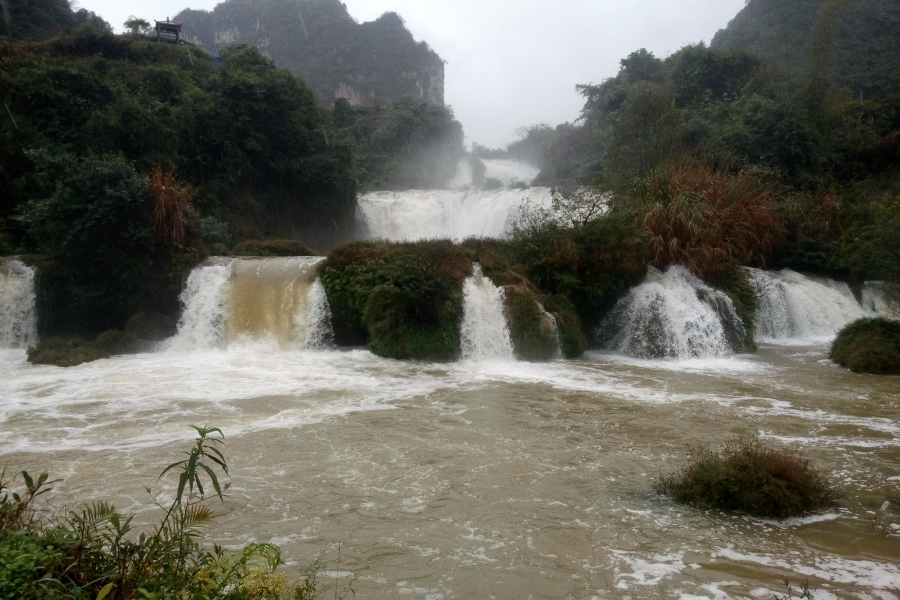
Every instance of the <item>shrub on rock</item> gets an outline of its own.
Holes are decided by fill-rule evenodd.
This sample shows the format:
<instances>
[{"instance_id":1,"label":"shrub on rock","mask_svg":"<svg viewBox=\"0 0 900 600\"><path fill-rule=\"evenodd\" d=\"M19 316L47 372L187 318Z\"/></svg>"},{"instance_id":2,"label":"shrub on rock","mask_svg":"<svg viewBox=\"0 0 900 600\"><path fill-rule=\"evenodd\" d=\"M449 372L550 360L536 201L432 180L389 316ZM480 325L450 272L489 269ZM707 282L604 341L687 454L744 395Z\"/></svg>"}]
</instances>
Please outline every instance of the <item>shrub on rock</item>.
<instances>
[{"instance_id":1,"label":"shrub on rock","mask_svg":"<svg viewBox=\"0 0 900 600\"><path fill-rule=\"evenodd\" d=\"M532 293L523 287L517 286L505 286L507 320L509 324L510 334L516 356L521 359L532 361L548 360L556 357L559 350L557 337L553 329L553 325L545 312Z\"/></svg>"},{"instance_id":2,"label":"shrub on rock","mask_svg":"<svg viewBox=\"0 0 900 600\"><path fill-rule=\"evenodd\" d=\"M900 374L900 322L879 318L864 318L850 323L841 330L832 345L830 353L830 359L854 372L884 375Z\"/></svg>"},{"instance_id":3,"label":"shrub on rock","mask_svg":"<svg viewBox=\"0 0 900 600\"><path fill-rule=\"evenodd\" d=\"M336 342L342 345L367 344L372 352L384 357L444 361L454 360L460 353L460 323L463 311L462 282L471 274L472 263L461 247L447 240L430 240L411 243L356 242L337 247L330 253L320 269L321 279L329 299Z\"/></svg>"}]
</instances>

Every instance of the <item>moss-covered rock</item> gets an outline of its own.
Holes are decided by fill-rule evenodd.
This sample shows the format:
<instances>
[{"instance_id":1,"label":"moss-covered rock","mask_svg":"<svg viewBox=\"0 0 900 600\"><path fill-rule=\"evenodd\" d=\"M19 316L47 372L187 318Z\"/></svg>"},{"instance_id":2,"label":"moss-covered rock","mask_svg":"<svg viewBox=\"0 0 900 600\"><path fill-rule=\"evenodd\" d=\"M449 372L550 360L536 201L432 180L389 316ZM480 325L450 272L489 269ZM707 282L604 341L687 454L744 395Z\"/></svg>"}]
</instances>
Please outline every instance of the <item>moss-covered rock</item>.
<instances>
[{"instance_id":1,"label":"moss-covered rock","mask_svg":"<svg viewBox=\"0 0 900 600\"><path fill-rule=\"evenodd\" d=\"M272 257L295 256L315 256L318 254L310 248L304 243L298 240L282 239L271 239L269 240L247 240L239 243L232 248L231 254L235 256L267 256Z\"/></svg>"},{"instance_id":2,"label":"moss-covered rock","mask_svg":"<svg viewBox=\"0 0 900 600\"><path fill-rule=\"evenodd\" d=\"M518 359L533 361L548 360L559 356L559 346L554 325L531 292L523 287L510 285L505 287L506 304L505 309L511 337L515 353Z\"/></svg>"},{"instance_id":3,"label":"moss-covered rock","mask_svg":"<svg viewBox=\"0 0 900 600\"><path fill-rule=\"evenodd\" d=\"M546 296L545 301L545 307L554 317L558 328L560 349L564 358L576 358L582 356L589 346L583 331L581 320L573 304L563 296Z\"/></svg>"},{"instance_id":4,"label":"moss-covered rock","mask_svg":"<svg viewBox=\"0 0 900 600\"><path fill-rule=\"evenodd\" d=\"M463 311L462 284L471 273L471 260L461 247L447 240L431 240L411 243L369 242L356 242L335 248L320 267L321 279L331 306L335 340L340 345L367 345L372 352L384 357L442 361L454 360L460 353L460 323Z\"/></svg>"},{"instance_id":5,"label":"moss-covered rock","mask_svg":"<svg viewBox=\"0 0 900 600\"><path fill-rule=\"evenodd\" d=\"M68 337L53 337L42 341L35 347L28 350L27 354L29 362L36 364L52 365L64 367L68 367L108 357L109 355L101 350L94 342L82 338Z\"/></svg>"},{"instance_id":6,"label":"moss-covered rock","mask_svg":"<svg viewBox=\"0 0 900 600\"><path fill-rule=\"evenodd\" d=\"M900 375L900 322L881 318L871 319L860 319L849 324L840 331L831 348L830 358L839 364L855 372L883 375Z\"/></svg>"}]
</instances>

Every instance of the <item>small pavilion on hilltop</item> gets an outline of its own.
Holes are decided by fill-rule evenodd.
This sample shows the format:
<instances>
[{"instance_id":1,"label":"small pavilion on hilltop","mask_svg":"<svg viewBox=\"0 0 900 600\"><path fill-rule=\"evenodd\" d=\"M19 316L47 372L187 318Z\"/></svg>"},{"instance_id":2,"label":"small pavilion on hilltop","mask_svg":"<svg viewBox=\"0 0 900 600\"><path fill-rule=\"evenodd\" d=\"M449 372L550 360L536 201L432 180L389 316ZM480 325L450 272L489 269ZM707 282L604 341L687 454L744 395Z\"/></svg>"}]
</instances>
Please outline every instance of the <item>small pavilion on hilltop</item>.
<instances>
[{"instance_id":1,"label":"small pavilion on hilltop","mask_svg":"<svg viewBox=\"0 0 900 600\"><path fill-rule=\"evenodd\" d=\"M176 44L181 42L181 36L180 34L183 23L174 23L167 17L166 21L155 21L156 25L156 38L158 42L162 41L171 42Z\"/></svg>"}]
</instances>

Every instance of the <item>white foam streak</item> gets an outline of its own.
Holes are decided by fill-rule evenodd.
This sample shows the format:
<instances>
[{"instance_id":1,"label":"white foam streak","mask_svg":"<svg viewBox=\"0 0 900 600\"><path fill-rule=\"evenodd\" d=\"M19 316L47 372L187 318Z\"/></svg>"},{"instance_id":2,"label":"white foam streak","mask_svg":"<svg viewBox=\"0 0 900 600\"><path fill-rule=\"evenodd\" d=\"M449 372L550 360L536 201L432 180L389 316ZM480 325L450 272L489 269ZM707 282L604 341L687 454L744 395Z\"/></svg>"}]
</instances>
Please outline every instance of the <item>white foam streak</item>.
<instances>
[{"instance_id":1,"label":"white foam streak","mask_svg":"<svg viewBox=\"0 0 900 600\"><path fill-rule=\"evenodd\" d=\"M864 310L856 301L846 284L827 279L811 278L787 269L777 272L750 269L751 274L761 306L756 319L756 335L758 340L774 342L808 342L827 341L833 338L842 327L856 319L875 315Z\"/></svg>"},{"instance_id":2,"label":"white foam streak","mask_svg":"<svg viewBox=\"0 0 900 600\"><path fill-rule=\"evenodd\" d=\"M0 348L28 348L37 344L38 338L37 331L36 298L34 280L36 271L15 259L0 260Z\"/></svg>"},{"instance_id":3,"label":"white foam streak","mask_svg":"<svg viewBox=\"0 0 900 600\"><path fill-rule=\"evenodd\" d=\"M495 360L513 360L513 349L509 331L504 312L505 293L503 289L496 287L490 279L483 276L479 263L474 263L473 268L473 275L464 281L464 313L460 331L461 337L462 359L476 361Z\"/></svg>"},{"instance_id":4,"label":"white foam streak","mask_svg":"<svg viewBox=\"0 0 900 600\"><path fill-rule=\"evenodd\" d=\"M447 190L412 190L400 192L373 192L360 196L357 211L357 221L367 237L401 241L440 238L447 238L460 241L468 237L501 238L511 231L526 204L548 208L553 203L550 188L532 188L525 190L498 190L494 191L474 190L455 191Z\"/></svg>"},{"instance_id":5,"label":"white foam streak","mask_svg":"<svg viewBox=\"0 0 900 600\"><path fill-rule=\"evenodd\" d=\"M228 284L231 274L230 265L197 266L191 273L179 298L184 308L178 324L178 333L172 340L170 349L180 351L193 351L219 348L224 346L228 305Z\"/></svg>"}]
</instances>

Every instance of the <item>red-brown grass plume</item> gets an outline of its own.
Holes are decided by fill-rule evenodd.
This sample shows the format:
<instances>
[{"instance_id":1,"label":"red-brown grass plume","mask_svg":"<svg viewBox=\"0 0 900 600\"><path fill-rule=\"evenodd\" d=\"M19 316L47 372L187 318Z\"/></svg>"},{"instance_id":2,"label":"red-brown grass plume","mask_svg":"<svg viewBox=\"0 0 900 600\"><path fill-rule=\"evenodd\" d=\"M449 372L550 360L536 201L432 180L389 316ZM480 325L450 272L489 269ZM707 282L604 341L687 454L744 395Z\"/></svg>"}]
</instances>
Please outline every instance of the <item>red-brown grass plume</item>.
<instances>
[{"instance_id":1,"label":"red-brown grass plume","mask_svg":"<svg viewBox=\"0 0 900 600\"><path fill-rule=\"evenodd\" d=\"M155 169L150 175L148 186L154 201L153 217L155 234L162 240L178 244L184 243L188 223L193 215L192 199L197 191L193 188L176 182L173 171L165 171L161 169Z\"/></svg>"},{"instance_id":2,"label":"red-brown grass plume","mask_svg":"<svg viewBox=\"0 0 900 600\"><path fill-rule=\"evenodd\" d=\"M682 264L698 277L712 283L717 283L735 267L754 262L762 262L773 250L782 233L782 224L774 198L774 192L749 173L734 174L698 163L683 161L656 169L636 187L637 197L646 204L641 223L648 234L649 259L654 267L663 270L674 264Z\"/></svg>"}]
</instances>

